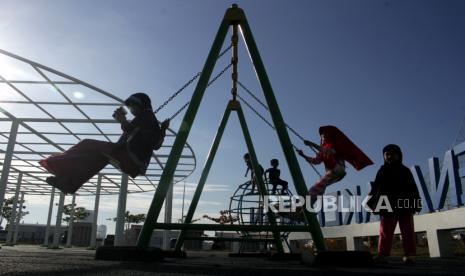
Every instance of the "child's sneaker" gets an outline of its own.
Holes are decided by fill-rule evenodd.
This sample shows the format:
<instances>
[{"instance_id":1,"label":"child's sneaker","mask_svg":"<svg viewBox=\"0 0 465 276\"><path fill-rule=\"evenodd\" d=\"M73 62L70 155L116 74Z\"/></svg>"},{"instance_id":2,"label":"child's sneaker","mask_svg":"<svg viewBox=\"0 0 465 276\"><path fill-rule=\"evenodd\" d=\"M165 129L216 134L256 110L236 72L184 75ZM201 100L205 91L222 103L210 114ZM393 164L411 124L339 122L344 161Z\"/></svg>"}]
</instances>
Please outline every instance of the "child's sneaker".
<instances>
[{"instance_id":1,"label":"child's sneaker","mask_svg":"<svg viewBox=\"0 0 465 276\"><path fill-rule=\"evenodd\" d=\"M404 256L402 262L403 260L403 264L406 265L414 265L416 264L416 260L415 256Z\"/></svg>"}]
</instances>

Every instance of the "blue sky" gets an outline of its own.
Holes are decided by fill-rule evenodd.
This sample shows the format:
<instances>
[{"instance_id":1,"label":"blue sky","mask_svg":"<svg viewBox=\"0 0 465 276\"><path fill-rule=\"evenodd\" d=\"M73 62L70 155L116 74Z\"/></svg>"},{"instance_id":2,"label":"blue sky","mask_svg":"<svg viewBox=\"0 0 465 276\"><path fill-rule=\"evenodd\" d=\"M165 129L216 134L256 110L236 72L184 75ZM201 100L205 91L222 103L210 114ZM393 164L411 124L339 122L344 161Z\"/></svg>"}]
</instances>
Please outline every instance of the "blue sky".
<instances>
[{"instance_id":1,"label":"blue sky","mask_svg":"<svg viewBox=\"0 0 465 276\"><path fill-rule=\"evenodd\" d=\"M443 157L444 151L450 149L465 114L465 1L334 1L236 1L245 11L285 120L305 137L318 142L317 128L322 125L336 125L373 159L374 165L360 172L349 169L345 180L328 190L362 184L372 180L382 161L381 149L386 144L395 142L403 148L406 164L425 166L427 159L433 156ZM202 68L225 10L233 2L223 1L35 1L22 2L2 0L0 12L0 48L38 62L90 83L123 98L134 92L143 91L151 95L156 107ZM213 189L202 196L203 205L199 206L198 216L227 208L230 197L238 184L246 181L242 155L246 151L236 118L232 116L208 181ZM197 181L210 144L230 96L231 75L227 74L207 91L188 141L193 146L199 165L197 171L187 181L193 184ZM244 107L260 161L265 168L272 157L280 159L283 178L291 180L276 137L271 130ZM239 80L262 98L245 46L241 43L239 51ZM128 210L145 213L152 194L128 198ZM159 114L159 120L169 116L188 99L192 92L192 88ZM317 176L305 162L300 162L308 187L314 182ZM45 222L45 206L26 218L26 222ZM118 197L109 197L105 204L110 204L101 217L111 217ZM221 70L229 60L228 56L219 62L215 70ZM92 199L81 199L82 204L92 207ZM172 123L173 130L177 130L181 116ZM303 146L296 137L291 136L297 146ZM30 204L38 204L44 200L34 199Z\"/></svg>"}]
</instances>

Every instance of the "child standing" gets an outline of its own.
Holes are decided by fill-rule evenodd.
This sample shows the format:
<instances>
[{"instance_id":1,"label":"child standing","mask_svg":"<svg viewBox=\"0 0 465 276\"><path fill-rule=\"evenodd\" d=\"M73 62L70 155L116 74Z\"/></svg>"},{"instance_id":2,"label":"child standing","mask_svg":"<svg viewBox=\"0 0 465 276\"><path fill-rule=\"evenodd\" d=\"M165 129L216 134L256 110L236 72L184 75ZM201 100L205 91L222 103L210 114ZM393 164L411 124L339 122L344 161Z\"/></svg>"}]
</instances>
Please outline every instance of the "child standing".
<instances>
[{"instance_id":1,"label":"child standing","mask_svg":"<svg viewBox=\"0 0 465 276\"><path fill-rule=\"evenodd\" d=\"M264 171L263 167L259 164L258 164L260 172L259 170L258 174L256 173L255 172L252 166L251 158L249 153L246 153L243 157L246 164L247 168L245 176L247 177L249 170L251 171L251 186L252 184L251 192L249 193L253 194L255 190L255 186L258 185L257 178L258 177L263 177ZM260 192L259 188L258 191Z\"/></svg>"},{"instance_id":2,"label":"child standing","mask_svg":"<svg viewBox=\"0 0 465 276\"><path fill-rule=\"evenodd\" d=\"M285 180L280 179L280 171L277 167L279 166L279 161L276 159L272 159L270 162L271 168L268 168L265 172L265 180L268 173L269 184L270 182L273 186L272 190L272 194L276 193L277 186L280 185L282 186L281 193L281 195L284 195L288 187L288 182L284 181Z\"/></svg>"},{"instance_id":3,"label":"child standing","mask_svg":"<svg viewBox=\"0 0 465 276\"><path fill-rule=\"evenodd\" d=\"M394 233L397 223L399 223L402 238L402 242L405 255L402 261L406 264L414 264L416 252L416 234L415 236L413 213L421 211L421 201L417 187L411 172L402 162L402 153L400 147L396 145L390 144L383 148L384 165L381 166L377 173L375 181L369 194L372 197L367 201L367 206L380 216L380 229L378 249L378 254L374 259L379 263L387 263L385 257L390 256ZM384 206L388 206L391 208L381 208L377 210L380 200L383 195L390 204L383 203Z\"/></svg>"}]
</instances>

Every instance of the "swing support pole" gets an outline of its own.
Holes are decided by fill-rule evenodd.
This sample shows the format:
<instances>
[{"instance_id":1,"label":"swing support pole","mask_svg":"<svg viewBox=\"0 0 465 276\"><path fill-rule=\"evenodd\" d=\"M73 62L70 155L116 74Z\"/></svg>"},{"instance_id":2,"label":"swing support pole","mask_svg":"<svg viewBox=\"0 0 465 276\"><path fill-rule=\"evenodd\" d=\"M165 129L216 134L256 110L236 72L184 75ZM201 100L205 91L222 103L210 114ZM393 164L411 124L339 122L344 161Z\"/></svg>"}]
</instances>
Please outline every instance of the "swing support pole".
<instances>
[{"instance_id":1,"label":"swing support pole","mask_svg":"<svg viewBox=\"0 0 465 276\"><path fill-rule=\"evenodd\" d=\"M225 111L222 119L212 144L200 178L194 194L190 204L188 212L184 221L185 224L189 224L191 223L199 200L205 184L215 156L229 117L231 112L230 104L229 104ZM181 250L184 240L186 234L186 230L182 230L176 242L175 251Z\"/></svg>"},{"instance_id":2,"label":"swing support pole","mask_svg":"<svg viewBox=\"0 0 465 276\"><path fill-rule=\"evenodd\" d=\"M250 136L244 115L239 102L233 99L228 104L212 144L203 170L198 184L189 208L188 213L184 222L186 224L190 224L205 184L212 164L231 112L236 110L246 143L248 151L251 157L253 170L257 172L259 171L259 166L252 140ZM275 228L272 229L273 236L278 252L283 253L284 251L281 241L279 231ZM185 239L187 230L183 228L176 242L175 251L181 250L183 243ZM267 195L267 190L262 178L257 176L258 183L258 187L262 197ZM276 219L273 212L270 211L266 213L272 227L276 227Z\"/></svg>"},{"instance_id":3,"label":"swing support pole","mask_svg":"<svg viewBox=\"0 0 465 276\"><path fill-rule=\"evenodd\" d=\"M170 153L165 167L163 171L155 194L146 217L146 219L137 242L137 247L148 247L154 227L157 221L169 187L170 186L178 163L191 128L198 110L209 80L215 65L217 57L220 52L222 45L228 30L229 24L228 20L223 19L220 26L210 51L189 105L187 109Z\"/></svg>"},{"instance_id":4,"label":"swing support pole","mask_svg":"<svg viewBox=\"0 0 465 276\"><path fill-rule=\"evenodd\" d=\"M305 198L308 194L306 185L291 142L282 116L271 85L257 47L245 15L243 19L240 23L243 37L246 44L260 84L269 109L272 120L275 127L284 154L298 195ZM310 212L304 208L304 215L309 231L311 234L316 247L320 251L326 250L323 235L315 214Z\"/></svg>"},{"instance_id":5,"label":"swing support pole","mask_svg":"<svg viewBox=\"0 0 465 276\"><path fill-rule=\"evenodd\" d=\"M259 175L260 170L258 161L249 131L246 122L243 112L238 101L238 108L236 109L237 113L243 133L251 160L253 169L255 173L256 178L260 195L262 197L268 196L268 191L261 175ZM278 252L280 253L284 253L283 244L282 246L280 234L275 228L272 232ZM266 212L269 221L272 226L276 226L276 220L275 215L269 208Z\"/></svg>"}]
</instances>

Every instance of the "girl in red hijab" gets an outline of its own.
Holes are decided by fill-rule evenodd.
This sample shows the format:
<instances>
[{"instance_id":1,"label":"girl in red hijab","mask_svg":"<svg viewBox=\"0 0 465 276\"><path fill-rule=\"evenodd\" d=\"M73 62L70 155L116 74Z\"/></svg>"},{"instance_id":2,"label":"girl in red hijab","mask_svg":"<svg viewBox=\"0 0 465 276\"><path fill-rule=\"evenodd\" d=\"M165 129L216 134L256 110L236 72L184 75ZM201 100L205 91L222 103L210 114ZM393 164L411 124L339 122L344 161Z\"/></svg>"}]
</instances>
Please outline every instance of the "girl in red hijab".
<instances>
[{"instance_id":1,"label":"girl in red hijab","mask_svg":"<svg viewBox=\"0 0 465 276\"><path fill-rule=\"evenodd\" d=\"M297 150L298 154L304 158L308 162L312 164L317 164L324 163L325 167L325 173L309 190L312 206L319 195L323 195L326 189L326 187L343 179L346 174L345 160L348 162L358 170L374 163L354 144L353 144L347 136L334 126L323 126L319 128L320 139L320 145L304 139L304 144L315 149L317 153L316 157L310 157L304 154L302 150Z\"/></svg>"}]
</instances>

